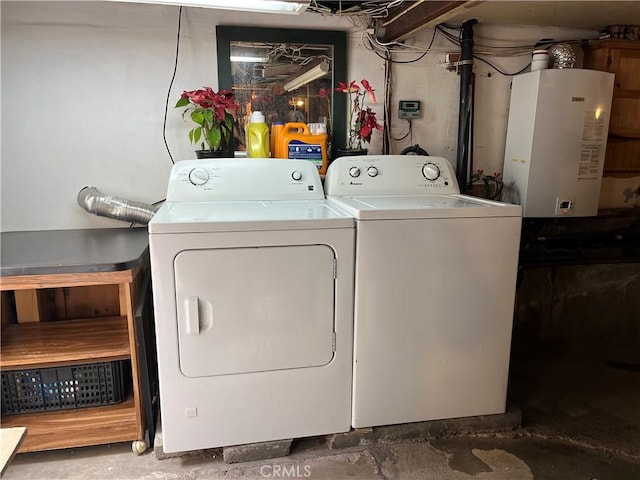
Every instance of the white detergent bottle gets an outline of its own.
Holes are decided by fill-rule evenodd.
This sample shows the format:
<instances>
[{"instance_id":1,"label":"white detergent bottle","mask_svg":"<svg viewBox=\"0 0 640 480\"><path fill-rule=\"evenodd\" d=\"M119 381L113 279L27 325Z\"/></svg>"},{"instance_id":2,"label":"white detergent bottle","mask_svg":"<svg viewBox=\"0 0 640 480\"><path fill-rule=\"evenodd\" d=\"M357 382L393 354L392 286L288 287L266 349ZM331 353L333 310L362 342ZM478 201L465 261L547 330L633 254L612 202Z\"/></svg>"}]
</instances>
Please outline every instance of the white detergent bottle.
<instances>
[{"instance_id":1,"label":"white detergent bottle","mask_svg":"<svg viewBox=\"0 0 640 480\"><path fill-rule=\"evenodd\" d=\"M255 111L250 114L249 123L246 132L247 155L251 158L269 158L269 151L270 147L269 136L269 130L266 124L264 115L259 111Z\"/></svg>"}]
</instances>

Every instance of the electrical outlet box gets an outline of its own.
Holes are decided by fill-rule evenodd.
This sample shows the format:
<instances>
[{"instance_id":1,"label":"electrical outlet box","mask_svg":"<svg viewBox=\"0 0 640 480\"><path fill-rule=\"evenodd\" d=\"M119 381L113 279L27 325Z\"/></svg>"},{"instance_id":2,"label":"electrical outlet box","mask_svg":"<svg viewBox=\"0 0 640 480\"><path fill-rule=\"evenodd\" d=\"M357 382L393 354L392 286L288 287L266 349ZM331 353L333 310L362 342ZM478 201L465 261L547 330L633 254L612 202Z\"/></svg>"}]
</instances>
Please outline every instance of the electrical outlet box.
<instances>
[{"instance_id":1,"label":"electrical outlet box","mask_svg":"<svg viewBox=\"0 0 640 480\"><path fill-rule=\"evenodd\" d=\"M575 199L567 197L556 197L556 205L555 216L568 216L574 214L574 205Z\"/></svg>"},{"instance_id":2,"label":"electrical outlet box","mask_svg":"<svg viewBox=\"0 0 640 480\"><path fill-rule=\"evenodd\" d=\"M399 100L399 108L398 115L400 119L413 119L420 118L421 114L420 107L420 101L416 100Z\"/></svg>"}]
</instances>

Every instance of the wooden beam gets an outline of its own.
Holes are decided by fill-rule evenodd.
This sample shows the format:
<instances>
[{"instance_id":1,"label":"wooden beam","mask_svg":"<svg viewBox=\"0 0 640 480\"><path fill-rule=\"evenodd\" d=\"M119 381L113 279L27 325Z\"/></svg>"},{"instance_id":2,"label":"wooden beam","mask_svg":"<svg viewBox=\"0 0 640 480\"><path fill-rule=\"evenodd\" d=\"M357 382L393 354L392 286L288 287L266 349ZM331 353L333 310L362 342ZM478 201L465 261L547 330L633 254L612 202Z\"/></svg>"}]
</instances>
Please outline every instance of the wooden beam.
<instances>
[{"instance_id":1,"label":"wooden beam","mask_svg":"<svg viewBox=\"0 0 640 480\"><path fill-rule=\"evenodd\" d=\"M383 24L384 28L384 33L381 40L386 42L403 40L420 29L442 23L455 14L468 7L480 3L476 0L433 1L422 0L414 3L412 6L400 10L397 15L393 16Z\"/></svg>"}]
</instances>

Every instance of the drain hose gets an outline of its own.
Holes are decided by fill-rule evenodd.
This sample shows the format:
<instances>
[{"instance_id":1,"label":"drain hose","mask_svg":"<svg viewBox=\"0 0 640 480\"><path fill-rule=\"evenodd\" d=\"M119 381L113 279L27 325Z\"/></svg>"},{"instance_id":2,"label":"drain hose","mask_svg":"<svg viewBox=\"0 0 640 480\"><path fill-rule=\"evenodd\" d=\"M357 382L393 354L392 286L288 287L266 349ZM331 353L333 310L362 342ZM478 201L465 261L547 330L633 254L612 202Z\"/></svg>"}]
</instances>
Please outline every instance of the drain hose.
<instances>
[{"instance_id":1,"label":"drain hose","mask_svg":"<svg viewBox=\"0 0 640 480\"><path fill-rule=\"evenodd\" d=\"M82 208L88 212L96 215L124 221L132 223L147 224L152 218L159 208L159 206L150 205L145 203L132 201L100 192L96 187L88 186L80 190L77 197L77 202Z\"/></svg>"}]
</instances>

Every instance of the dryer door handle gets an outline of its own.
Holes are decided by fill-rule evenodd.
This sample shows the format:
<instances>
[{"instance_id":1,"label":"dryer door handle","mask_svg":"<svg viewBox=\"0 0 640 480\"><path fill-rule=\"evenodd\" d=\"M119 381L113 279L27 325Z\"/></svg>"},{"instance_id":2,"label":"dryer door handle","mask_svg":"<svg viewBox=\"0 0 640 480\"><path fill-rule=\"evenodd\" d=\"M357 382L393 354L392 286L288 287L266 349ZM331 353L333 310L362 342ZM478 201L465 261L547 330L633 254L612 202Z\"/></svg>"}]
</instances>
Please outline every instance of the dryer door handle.
<instances>
[{"instance_id":1,"label":"dryer door handle","mask_svg":"<svg viewBox=\"0 0 640 480\"><path fill-rule=\"evenodd\" d=\"M189 335L200 335L199 307L199 302L198 297L187 297L185 301L186 305L186 333Z\"/></svg>"}]
</instances>

